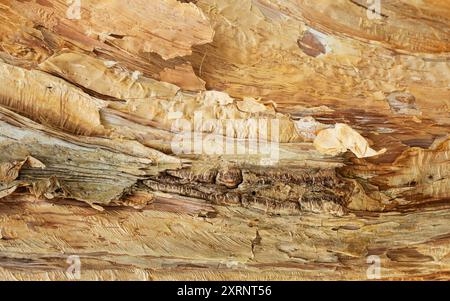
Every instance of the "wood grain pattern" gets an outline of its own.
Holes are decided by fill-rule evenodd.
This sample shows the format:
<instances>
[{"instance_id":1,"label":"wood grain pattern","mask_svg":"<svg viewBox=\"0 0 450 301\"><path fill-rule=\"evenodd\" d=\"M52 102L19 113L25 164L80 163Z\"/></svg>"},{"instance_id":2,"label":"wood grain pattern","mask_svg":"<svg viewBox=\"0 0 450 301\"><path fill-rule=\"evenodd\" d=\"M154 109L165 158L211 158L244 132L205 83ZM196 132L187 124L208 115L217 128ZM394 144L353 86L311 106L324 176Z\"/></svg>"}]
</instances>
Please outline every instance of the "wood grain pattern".
<instances>
[{"instance_id":1,"label":"wood grain pattern","mask_svg":"<svg viewBox=\"0 0 450 301\"><path fill-rule=\"evenodd\" d=\"M444 0L402 1L384 0L379 12L372 13L366 1L248 0L197 0L82 1L79 11L64 1L0 0L0 280L68 280L69 255L80 256L82 280L310 280L366 280L371 257L379 258L381 280L449 280L450 269L450 5Z\"/></svg>"}]
</instances>

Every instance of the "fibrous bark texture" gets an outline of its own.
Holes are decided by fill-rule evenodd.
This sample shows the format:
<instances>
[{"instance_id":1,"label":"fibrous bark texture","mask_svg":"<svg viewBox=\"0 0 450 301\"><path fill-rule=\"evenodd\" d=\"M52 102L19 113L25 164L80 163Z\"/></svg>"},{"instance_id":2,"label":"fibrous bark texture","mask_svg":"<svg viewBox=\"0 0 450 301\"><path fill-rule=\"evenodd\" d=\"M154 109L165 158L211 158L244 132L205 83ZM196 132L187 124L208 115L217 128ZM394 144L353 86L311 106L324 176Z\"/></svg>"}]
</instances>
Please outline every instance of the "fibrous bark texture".
<instances>
[{"instance_id":1,"label":"fibrous bark texture","mask_svg":"<svg viewBox=\"0 0 450 301\"><path fill-rule=\"evenodd\" d=\"M450 279L450 3L443 0L402 1L292 0L142 0L128 1L0 0L0 279L39 279L150 280L173 279L205 280ZM76 274L72 265L75 257L78 261Z\"/></svg>"}]
</instances>

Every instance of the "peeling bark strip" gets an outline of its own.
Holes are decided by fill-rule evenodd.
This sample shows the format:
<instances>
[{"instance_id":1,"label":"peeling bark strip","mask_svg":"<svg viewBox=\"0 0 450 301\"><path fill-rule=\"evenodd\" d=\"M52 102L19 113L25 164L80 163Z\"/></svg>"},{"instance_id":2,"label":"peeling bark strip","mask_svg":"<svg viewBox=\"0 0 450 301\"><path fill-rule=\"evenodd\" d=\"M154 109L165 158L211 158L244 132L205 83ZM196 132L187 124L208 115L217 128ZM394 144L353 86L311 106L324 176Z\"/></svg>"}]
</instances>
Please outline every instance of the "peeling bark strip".
<instances>
[{"instance_id":1,"label":"peeling bark strip","mask_svg":"<svg viewBox=\"0 0 450 301\"><path fill-rule=\"evenodd\" d=\"M105 105L102 101L95 99L84 93L79 89L60 79L38 71L28 71L24 69L6 64L0 62L0 80L2 87L0 94L0 104L39 122L61 128L77 134L92 135L102 134L105 130L101 124L99 111L101 107Z\"/></svg>"},{"instance_id":2,"label":"peeling bark strip","mask_svg":"<svg viewBox=\"0 0 450 301\"><path fill-rule=\"evenodd\" d=\"M321 42L312 32L308 31L303 35L303 37L297 41L299 46L307 55L315 57L316 57L327 52L326 51L325 47Z\"/></svg>"},{"instance_id":3,"label":"peeling bark strip","mask_svg":"<svg viewBox=\"0 0 450 301\"><path fill-rule=\"evenodd\" d=\"M368 279L368 259L379 258L382 279L450 279L450 64L448 59L450 32L450 7L447 1L383 2L380 19L372 20L362 1L194 0L82 1L81 7L68 7L66 1L38 1L0 0L0 251L0 279L67 279L67 261L69 254L81 259L80 279L296 280L301 279Z\"/></svg>"}]
</instances>

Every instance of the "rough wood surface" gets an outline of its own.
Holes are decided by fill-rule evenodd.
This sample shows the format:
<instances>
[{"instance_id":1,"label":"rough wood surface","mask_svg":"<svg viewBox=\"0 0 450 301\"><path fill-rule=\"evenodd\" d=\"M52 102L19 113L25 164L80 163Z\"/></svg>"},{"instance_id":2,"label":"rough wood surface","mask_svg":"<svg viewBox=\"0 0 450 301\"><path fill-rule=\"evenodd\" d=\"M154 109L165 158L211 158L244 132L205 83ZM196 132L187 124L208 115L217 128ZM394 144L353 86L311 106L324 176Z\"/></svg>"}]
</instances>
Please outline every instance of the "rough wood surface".
<instances>
[{"instance_id":1,"label":"rough wood surface","mask_svg":"<svg viewBox=\"0 0 450 301\"><path fill-rule=\"evenodd\" d=\"M373 11L366 1L242 0L200 0L196 1L152 0L124 1L0 0L0 279L72 280L67 271L70 255L81 259L80 279L144 279L241 280L369 279L372 260L379 260L381 270L376 279L450 279L450 3L442 0L404 1L382 0L381 11Z\"/></svg>"}]
</instances>

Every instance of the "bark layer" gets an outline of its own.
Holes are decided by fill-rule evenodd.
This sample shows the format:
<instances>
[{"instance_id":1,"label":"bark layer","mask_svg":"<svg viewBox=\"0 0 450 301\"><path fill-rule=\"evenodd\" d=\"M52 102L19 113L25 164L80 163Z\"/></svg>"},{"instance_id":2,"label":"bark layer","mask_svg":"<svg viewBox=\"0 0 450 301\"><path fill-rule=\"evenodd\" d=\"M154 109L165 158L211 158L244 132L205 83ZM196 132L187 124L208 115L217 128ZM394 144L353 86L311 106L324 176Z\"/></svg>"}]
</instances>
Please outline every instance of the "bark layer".
<instances>
[{"instance_id":1,"label":"bark layer","mask_svg":"<svg viewBox=\"0 0 450 301\"><path fill-rule=\"evenodd\" d=\"M369 12L364 1L222 0L82 1L81 6L68 6L65 1L32 1L0 0L0 247L0 279L67 279L67 256L75 255L81 257L81 279L367 279L368 258L380 258L382 279L448 279L450 271L450 135L450 6L444 1L382 1L382 12Z\"/></svg>"}]
</instances>

